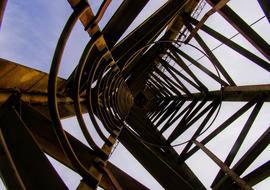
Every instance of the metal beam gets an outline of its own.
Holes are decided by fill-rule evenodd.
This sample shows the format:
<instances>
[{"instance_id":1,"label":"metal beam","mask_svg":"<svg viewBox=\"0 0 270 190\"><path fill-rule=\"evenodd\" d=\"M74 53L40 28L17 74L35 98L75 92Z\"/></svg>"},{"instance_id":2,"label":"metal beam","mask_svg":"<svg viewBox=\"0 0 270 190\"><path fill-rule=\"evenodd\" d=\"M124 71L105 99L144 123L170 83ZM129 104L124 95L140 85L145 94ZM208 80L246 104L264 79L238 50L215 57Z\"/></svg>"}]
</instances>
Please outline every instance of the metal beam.
<instances>
[{"instance_id":1,"label":"metal beam","mask_svg":"<svg viewBox=\"0 0 270 190\"><path fill-rule=\"evenodd\" d=\"M180 10L184 10L183 7L187 4L188 0L173 0L169 1L156 12L152 15L143 23L133 31L117 45L112 49L112 54L115 60L119 60L119 67L122 68L127 60L138 50L154 40L162 31L165 27L176 15Z\"/></svg>"},{"instance_id":2,"label":"metal beam","mask_svg":"<svg viewBox=\"0 0 270 190\"><path fill-rule=\"evenodd\" d=\"M113 47L123 34L130 25L134 20L149 1L150 0L142 0L138 1L130 0L124 0L120 6L111 18L104 28L102 32L109 48L110 49Z\"/></svg>"},{"instance_id":3,"label":"metal beam","mask_svg":"<svg viewBox=\"0 0 270 190\"><path fill-rule=\"evenodd\" d=\"M2 144L11 156L13 162L25 188L30 190L41 189L57 189L61 190L68 189L59 176L49 161L40 149L39 145L36 142L29 131L16 110L10 105L4 105L6 106L1 108L1 135L2 141L5 145ZM9 118L8 120L5 118Z\"/></svg>"},{"instance_id":4,"label":"metal beam","mask_svg":"<svg viewBox=\"0 0 270 190\"><path fill-rule=\"evenodd\" d=\"M52 157L68 167L73 170L75 170L71 163L68 159L63 151L53 130L52 123L49 119L34 108L26 103L22 102L21 107L21 115L28 128L37 141L40 146L42 150ZM81 161L85 166L85 167L89 168L91 164L95 157L94 151L85 145L68 133L66 131L70 144L71 142L72 147L76 147L74 150L76 154ZM135 189L147 189L147 188L124 172L112 164L113 163L108 162L106 168L110 171L123 188L127 185L124 180L123 182L121 179L125 179L130 182L128 184ZM104 175L101 181L101 186L106 189L109 189L111 185L110 179Z\"/></svg>"},{"instance_id":5,"label":"metal beam","mask_svg":"<svg viewBox=\"0 0 270 190\"><path fill-rule=\"evenodd\" d=\"M270 0L258 0L258 2L262 9L264 13L268 20L269 24L270 24Z\"/></svg>"},{"instance_id":6,"label":"metal beam","mask_svg":"<svg viewBox=\"0 0 270 190\"><path fill-rule=\"evenodd\" d=\"M243 177L243 181L244 180L251 186L253 186L259 183L270 176L270 161L267 161L267 162L263 164L245 176Z\"/></svg>"},{"instance_id":7,"label":"metal beam","mask_svg":"<svg viewBox=\"0 0 270 190\"><path fill-rule=\"evenodd\" d=\"M261 99L259 103L256 104L253 110L245 124L242 130L238 136L234 144L224 162L227 166L230 166L232 163L242 144L250 129L258 114L263 104L263 99ZM211 186L211 187L215 186L218 182L224 175L224 173L220 170L216 176Z\"/></svg>"},{"instance_id":8,"label":"metal beam","mask_svg":"<svg viewBox=\"0 0 270 190\"><path fill-rule=\"evenodd\" d=\"M257 98L254 99L246 104L236 112L227 119L218 127L201 141L200 143L202 143L204 145L208 143L210 141L225 129L238 118L255 104L257 100ZM186 154L182 156L181 160L185 160L187 159L197 151L198 151L198 147L194 147Z\"/></svg>"},{"instance_id":9,"label":"metal beam","mask_svg":"<svg viewBox=\"0 0 270 190\"><path fill-rule=\"evenodd\" d=\"M229 6L225 5L223 8L218 11L231 25L249 41L255 48L259 51L269 60L270 60L270 47L268 43L250 27L243 19L232 10ZM207 0L208 3L213 7L220 1L218 0Z\"/></svg>"},{"instance_id":10,"label":"metal beam","mask_svg":"<svg viewBox=\"0 0 270 190\"><path fill-rule=\"evenodd\" d=\"M257 85L237 86L227 86L221 89L222 90L222 94L220 90L216 91L211 91L206 94L196 93L192 94L192 96L183 95L187 100L200 99L205 98L205 94L209 100L212 100L217 98L221 98L221 95L223 101L249 101L255 97L259 95L261 95L265 97L265 102L269 102L270 100L270 84L264 84L262 85ZM177 99L180 97L174 97Z\"/></svg>"},{"instance_id":11,"label":"metal beam","mask_svg":"<svg viewBox=\"0 0 270 190\"><path fill-rule=\"evenodd\" d=\"M202 71L213 79L217 82L222 84L223 86L227 86L230 85L221 78L221 80L217 75L213 73L207 68L202 65L197 61L195 60L184 52L179 49L176 48L178 54L182 56L186 59L191 63Z\"/></svg>"},{"instance_id":12,"label":"metal beam","mask_svg":"<svg viewBox=\"0 0 270 190\"><path fill-rule=\"evenodd\" d=\"M233 80L222 65L217 58L213 53L208 46L203 40L200 35L196 33L194 36L195 39L205 52L209 59L212 63L213 64L214 64L224 77L229 83L232 86L236 86L235 82ZM191 31L193 30L193 26L187 22L185 24L189 31Z\"/></svg>"},{"instance_id":13,"label":"metal beam","mask_svg":"<svg viewBox=\"0 0 270 190\"><path fill-rule=\"evenodd\" d=\"M186 64L182 58L176 53L177 51L175 46L171 45L170 48L171 53L169 54L172 59L179 65L179 67L183 69L200 87L200 91L205 92L209 91L208 90L207 88L197 77Z\"/></svg>"},{"instance_id":14,"label":"metal beam","mask_svg":"<svg viewBox=\"0 0 270 190\"><path fill-rule=\"evenodd\" d=\"M164 188L169 190L173 190L178 187L184 190L187 189L187 190L194 189L194 190L205 189L202 185L197 186L199 185L195 176L187 178L183 178L178 172L178 171L162 158L158 155L151 149L134 137L128 130L124 129L121 134L119 138L121 142L140 163L141 163Z\"/></svg>"},{"instance_id":15,"label":"metal beam","mask_svg":"<svg viewBox=\"0 0 270 190\"><path fill-rule=\"evenodd\" d=\"M5 11L6 3L7 5L7 0L1 0L0 3L0 31L1 29L1 28L3 17Z\"/></svg>"},{"instance_id":16,"label":"metal beam","mask_svg":"<svg viewBox=\"0 0 270 190\"><path fill-rule=\"evenodd\" d=\"M133 152L136 159L138 157L143 154L139 151L148 151L149 156L145 158L140 158L138 159L148 170L160 183L164 183L164 188L168 185L171 187L172 184L168 184L168 181L163 174L155 173L157 170L163 171L171 173L171 172L176 173L177 177L173 174L171 179L176 180L179 184L186 180L193 188L198 189L204 189L203 185L186 164L184 163L179 164L177 161L178 154L172 147L168 146L162 147L152 146L140 140L143 139L151 143L160 145L161 144L165 145L165 138L161 135L159 135L156 129L152 126L150 121L147 118L146 114L141 111L137 106L133 106L128 117L134 122L130 123L128 119L127 122L132 128L136 133L140 135L141 139L135 138L130 131L124 128L128 133L130 137L124 137L131 140L127 142L122 142L121 135L119 139L121 143L125 146L127 146L128 150L133 154ZM155 159L155 164L153 165L145 166L145 162L150 162L152 161L147 159L151 158ZM140 149L134 150L129 149L132 146L139 147L140 143L142 145ZM163 162L160 168L158 162ZM140 120L140 124L135 122ZM158 178L162 178L160 182ZM153 174L149 171L155 172Z\"/></svg>"},{"instance_id":17,"label":"metal beam","mask_svg":"<svg viewBox=\"0 0 270 190\"><path fill-rule=\"evenodd\" d=\"M225 5L226 5L229 0L220 0L213 8L208 11L196 25L194 29L190 32L190 35L186 38L185 43L189 43L189 42L194 36L196 32L197 34L197 32L210 16L220 9Z\"/></svg>"},{"instance_id":18,"label":"metal beam","mask_svg":"<svg viewBox=\"0 0 270 190\"><path fill-rule=\"evenodd\" d=\"M159 60L161 65L167 70L177 83L181 86L180 89L187 94L190 94L189 90L186 87L180 80L176 75L177 74L179 76L189 83L190 84L195 88L199 90L200 90L199 86L198 86L192 81L187 77L180 72L164 60L162 59ZM176 74L174 74L175 72Z\"/></svg>"},{"instance_id":19,"label":"metal beam","mask_svg":"<svg viewBox=\"0 0 270 190\"><path fill-rule=\"evenodd\" d=\"M13 162L11 161L10 154L7 154L4 149L2 145L3 145L3 142L1 138L0 139L0 176L3 181L4 184L7 189L16 190L23 190L24 188L24 186L21 179L16 171L16 169Z\"/></svg>"},{"instance_id":20,"label":"metal beam","mask_svg":"<svg viewBox=\"0 0 270 190\"><path fill-rule=\"evenodd\" d=\"M188 105L188 109L185 113L185 114L177 125L171 133L167 139L167 142L170 143L172 142L179 136L188 128L187 123L189 121L186 121L187 118L190 114L198 102L198 101L193 100L195 101L193 101Z\"/></svg>"},{"instance_id":21,"label":"metal beam","mask_svg":"<svg viewBox=\"0 0 270 190\"><path fill-rule=\"evenodd\" d=\"M230 39L226 37L209 27L205 25L202 25L200 29L213 37L221 42L234 50L238 53L245 57L259 66L269 72L270 72L270 63L261 58L254 54L249 51L241 46ZM183 17L193 24L197 25L199 21L187 15L187 16Z\"/></svg>"},{"instance_id":22,"label":"metal beam","mask_svg":"<svg viewBox=\"0 0 270 190\"><path fill-rule=\"evenodd\" d=\"M205 117L196 131L192 136L190 139L190 140L184 148L179 156L179 161L181 161L181 157L186 154L191 147L192 145L192 141L193 139L197 139L197 138L200 134L203 129L204 129L206 125L209 121L213 115L218 106L218 104L215 104L208 113L206 117Z\"/></svg>"},{"instance_id":23,"label":"metal beam","mask_svg":"<svg viewBox=\"0 0 270 190\"><path fill-rule=\"evenodd\" d=\"M238 175L241 175L254 161L269 144L270 142L270 127L268 127L268 128L261 136L249 149L240 159L232 168ZM228 178L227 176L224 176L215 186L213 189L220 189L224 190L228 188L228 187L232 185L231 183L232 183Z\"/></svg>"},{"instance_id":24,"label":"metal beam","mask_svg":"<svg viewBox=\"0 0 270 190\"><path fill-rule=\"evenodd\" d=\"M225 164L216 156L208 149L202 144L195 140L193 142L205 153L222 169L222 171L226 173L242 190L253 190L253 188L252 188L242 179L232 170Z\"/></svg>"}]
</instances>

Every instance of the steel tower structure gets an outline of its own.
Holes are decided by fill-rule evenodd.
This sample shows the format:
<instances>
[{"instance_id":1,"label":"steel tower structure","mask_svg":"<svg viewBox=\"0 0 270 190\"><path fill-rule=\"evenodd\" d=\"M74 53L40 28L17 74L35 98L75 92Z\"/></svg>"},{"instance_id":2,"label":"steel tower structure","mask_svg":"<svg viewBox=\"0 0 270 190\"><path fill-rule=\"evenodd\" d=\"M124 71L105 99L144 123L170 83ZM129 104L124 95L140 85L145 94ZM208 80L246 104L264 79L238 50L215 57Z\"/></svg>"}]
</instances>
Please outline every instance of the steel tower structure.
<instances>
[{"instance_id":1,"label":"steel tower structure","mask_svg":"<svg viewBox=\"0 0 270 190\"><path fill-rule=\"evenodd\" d=\"M244 176L242 174L267 147L270 140L269 124L265 131L243 155L233 163L238 152L262 107L270 100L270 84L262 84L239 86L228 72L226 63L222 63L206 43L199 32L204 32L247 60L256 67L260 67L266 73L270 73L270 44L232 9L227 4L229 0L170 0L126 37L118 43L120 38L148 2L148 0L124 0L104 28L100 30L99 23L109 4L110 0L104 0L95 16L88 2L83 0L67 0L73 10L59 38L52 61L50 73L48 74L0 58L0 100L1 104L0 115L0 166L1 176L7 188L13 190L29 189L34 190L39 189L68 189L46 157L46 153L75 171L83 178L77 190L95 189L99 186L105 189L147 189L146 187L109 162L108 157L118 139L125 147L165 189L201 190L206 188L185 162L189 158L201 150L221 168L211 185L212 189L248 189L270 176L270 160ZM62 54L69 37L76 22L81 22L90 37L76 68L67 80L58 77ZM221 135L234 121L248 111L250 112L244 125L234 142L225 160L220 159L204 145ZM219 14L243 37L256 49L260 52L261 57L252 52L205 24L206 20L214 14ZM60 119L75 116L90 147L86 146L63 129ZM221 102L245 102L242 107L228 116L216 127L215 120L222 109ZM81 114L88 113L91 123L104 143L102 147L97 146L94 135L87 130L87 125ZM270 19L270 0L258 0L266 18ZM188 47L208 60L208 64L203 64L192 55L183 49ZM212 7L199 21L196 15L206 2ZM6 0L0 2L0 19L3 19ZM176 151L175 147L182 145L181 151ZM195 39L197 46L189 42ZM188 140L184 140L184 135L188 135ZM194 68L203 74L198 75ZM109 135L105 135L105 129Z\"/></svg>"}]
</instances>

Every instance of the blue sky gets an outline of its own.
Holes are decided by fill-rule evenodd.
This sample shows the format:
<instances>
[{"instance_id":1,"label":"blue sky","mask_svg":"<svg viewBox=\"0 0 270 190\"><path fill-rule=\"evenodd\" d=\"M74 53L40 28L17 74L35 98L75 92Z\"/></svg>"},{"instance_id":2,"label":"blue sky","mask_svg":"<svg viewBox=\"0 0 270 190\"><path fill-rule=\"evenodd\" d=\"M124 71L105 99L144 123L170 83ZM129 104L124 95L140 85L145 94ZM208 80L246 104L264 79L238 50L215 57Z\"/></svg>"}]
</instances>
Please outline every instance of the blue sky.
<instances>
[{"instance_id":1,"label":"blue sky","mask_svg":"<svg viewBox=\"0 0 270 190\"><path fill-rule=\"evenodd\" d=\"M48 72L56 44L63 27L72 10L66 0L50 0L46 1L42 0L9 0L7 6L0 32L0 57L43 71ZM227 65L228 71L239 84L270 83L270 74L248 63L248 60L241 58L229 50L225 47L221 47L215 52L219 59L223 60ZM84 47L89 39L88 35L83 29L82 25L78 22L67 45L62 62L60 76L67 78L74 68L78 61ZM120 144L112 156L110 160L124 170L150 188L156 190L163 189ZM200 152L187 161L197 175L200 176L204 184L208 186L215 173L218 169L216 165L210 162L208 158ZM240 15L250 23L261 17L262 13L255 0L250 0L248 4L241 0L233 0L229 5L236 10L240 10ZM238 156L239 158L250 145L266 128L269 124L265 119L269 113L270 104L267 104L263 109L254 128L249 137L249 143L245 143L242 151ZM236 131L234 129L229 131L209 146L220 158L224 158L227 152L229 146L225 147L220 146L224 141L232 143L229 139L234 137L241 128L239 126ZM229 37L237 32L225 23L227 22L216 14L206 22L208 25L216 27L214 28ZM149 15L166 1L164 0L151 0L148 5L129 28L125 35L137 26ZM73 172L60 165L55 163L56 168L60 174L66 181L70 189L75 189L79 181L80 177ZM265 37L268 42L270 41L270 28L265 18L253 28L261 35ZM66 129L84 142L77 123L73 119L63 120ZM241 103L229 104L223 104L223 112L222 116L218 118L217 123L223 121L225 117L242 105ZM117 0L113 0L100 25L102 29L108 20L121 1ZM232 39L249 49L263 58L243 37L239 36ZM269 147L249 170L268 160L270 156L270 149ZM220 43L212 39L204 33L200 32L205 38L210 47L214 47ZM270 186L270 181L269 179L256 186L256 190L262 190ZM102 1L91 0L90 2L95 13ZM201 173L207 168L213 168L207 176ZM244 117L239 121L231 126L236 127L244 122ZM224 57L224 51L231 55L228 62L228 57ZM246 75L242 75L242 68L245 68ZM250 14L248 10L253 10L257 14ZM186 51L192 51L188 47ZM177 152L181 149L177 147ZM72 129L69 125L73 125Z\"/></svg>"}]
</instances>

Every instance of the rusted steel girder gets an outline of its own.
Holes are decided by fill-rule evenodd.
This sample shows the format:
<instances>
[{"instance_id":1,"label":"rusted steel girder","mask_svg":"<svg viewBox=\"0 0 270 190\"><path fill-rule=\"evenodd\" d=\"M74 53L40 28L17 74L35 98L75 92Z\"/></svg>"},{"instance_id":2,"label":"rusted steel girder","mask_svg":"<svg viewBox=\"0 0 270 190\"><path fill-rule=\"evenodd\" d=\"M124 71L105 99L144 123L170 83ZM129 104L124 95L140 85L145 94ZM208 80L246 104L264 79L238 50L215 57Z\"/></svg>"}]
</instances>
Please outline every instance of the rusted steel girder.
<instances>
[{"instance_id":1,"label":"rusted steel girder","mask_svg":"<svg viewBox=\"0 0 270 190\"><path fill-rule=\"evenodd\" d=\"M267 84L263 85L257 85L237 86L227 86L222 89L222 100L225 101L249 101L255 97L259 95L261 95L265 97L264 101L269 102L270 100L270 84ZM205 94L199 93L195 93L190 96L183 95L183 97L187 99L187 100L191 100L195 98L200 99L201 99L206 96L211 100L217 98L221 96L221 91L219 90L217 91L211 91Z\"/></svg>"},{"instance_id":2,"label":"rusted steel girder","mask_svg":"<svg viewBox=\"0 0 270 190\"><path fill-rule=\"evenodd\" d=\"M4 14L5 9L7 2L7 0L1 0L0 3L0 29L1 31L1 26Z\"/></svg>"},{"instance_id":3,"label":"rusted steel girder","mask_svg":"<svg viewBox=\"0 0 270 190\"><path fill-rule=\"evenodd\" d=\"M270 142L270 128L269 126L266 130L257 140L248 150L241 158L241 159L237 161L237 162L232 168L233 171L240 176L251 164L261 153L269 144ZM213 189L221 189L223 190L228 189L232 189L232 188L234 185L230 179L229 180L228 176L224 176L214 187ZM264 171L264 175L268 173L269 175L269 171L261 170ZM263 179L266 177L260 176L261 179Z\"/></svg>"},{"instance_id":4,"label":"rusted steel girder","mask_svg":"<svg viewBox=\"0 0 270 190\"><path fill-rule=\"evenodd\" d=\"M175 150L170 146L158 147L152 146L146 143L139 138L134 137L131 131L126 128L124 128L119 138L120 142L129 150L138 161L140 161L153 177L157 179L162 186L166 189L175 189L175 187L180 187L184 189L206 189L200 181L193 173L185 163L177 163L177 154ZM133 106L130 112L126 121L140 137L148 142L155 144L161 144L166 145L164 137L160 136L157 132L157 130L153 127L151 122L141 110L137 107ZM165 151L166 155L163 155Z\"/></svg>"},{"instance_id":5,"label":"rusted steel girder","mask_svg":"<svg viewBox=\"0 0 270 190\"><path fill-rule=\"evenodd\" d=\"M267 162L263 164L245 176L243 177L243 181L244 180L251 186L253 186L257 184L265 179L267 179L270 175L270 161L267 161Z\"/></svg>"},{"instance_id":6,"label":"rusted steel girder","mask_svg":"<svg viewBox=\"0 0 270 190\"><path fill-rule=\"evenodd\" d=\"M217 157L208 149L203 145L197 141L195 140L192 142L197 146L211 158L222 170L223 171L231 178L232 178L235 183L244 190L250 190L254 189L252 188L243 180L232 170Z\"/></svg>"},{"instance_id":7,"label":"rusted steel girder","mask_svg":"<svg viewBox=\"0 0 270 190\"><path fill-rule=\"evenodd\" d=\"M218 2L212 9L208 11L196 25L194 29L190 32L189 36L186 38L185 43L188 43L194 36L196 32L197 34L197 32L210 16L220 9L230 1L228 0L222 0Z\"/></svg>"},{"instance_id":8,"label":"rusted steel girder","mask_svg":"<svg viewBox=\"0 0 270 190\"><path fill-rule=\"evenodd\" d=\"M175 168L169 166L168 164L173 162L169 161L170 160L165 161L165 158L161 157L146 145L135 138L133 136L130 132L124 129L120 135L119 139L122 143L129 151L151 174L164 188L169 190L173 190L177 187L180 187L182 189L188 189L186 190L193 189L205 189L202 184L199 184L196 179L195 180L192 174L189 178L185 178L178 173L180 171L176 171ZM178 166L179 168L183 168L179 170L185 171L183 166Z\"/></svg>"},{"instance_id":9,"label":"rusted steel girder","mask_svg":"<svg viewBox=\"0 0 270 190\"><path fill-rule=\"evenodd\" d=\"M120 38L122 35L134 20L149 1L150 0L142 0L138 1L130 0L126 0L122 2L122 3L115 13L111 18L104 28L102 32L109 48L109 49L113 48L113 47Z\"/></svg>"},{"instance_id":10,"label":"rusted steel girder","mask_svg":"<svg viewBox=\"0 0 270 190\"><path fill-rule=\"evenodd\" d=\"M92 10L86 1L81 1L73 7L74 11L69 18L60 36L56 47L49 74L48 91L48 104L53 124L54 129L61 145L67 156L71 162L83 179L77 189L96 189L100 182L103 176L111 176L110 172L105 168L111 151L123 127L123 119L127 113L125 112L132 102L128 93L128 89L124 90L124 86L125 82L122 76L119 68L116 64L114 60L103 36L99 29L97 21L100 20L100 16L98 15L83 22L87 30L92 36L91 40L87 43L75 72L73 72L72 81L70 82L69 91L74 101L75 114L82 132L88 143L95 153L95 158L90 167L86 167L77 156L74 149L71 145L68 138L63 129L60 119L60 113L57 100L57 90L58 86L57 79L58 74L64 49L74 26L77 20L82 18L85 14ZM86 93L86 103L90 119L97 133L104 143L100 148L90 133L82 115L81 104L79 100L82 93ZM113 186L117 189L122 189L116 180L111 180ZM103 4L106 8L107 1L102 4L101 9L98 13L104 14L104 9ZM101 125L110 134L108 138L100 128ZM128 96L123 102L123 98L117 98L121 92L121 97ZM89 66L89 59L93 58L93 63ZM96 118L97 116L103 123L99 124ZM102 76L107 72L107 77ZM88 66L88 70L85 70L86 66ZM94 96L97 101L93 101ZM85 85L83 89L81 85Z\"/></svg>"},{"instance_id":11,"label":"rusted steel girder","mask_svg":"<svg viewBox=\"0 0 270 190\"><path fill-rule=\"evenodd\" d=\"M231 25L249 41L255 48L259 51L269 60L270 60L270 47L268 43L258 34L238 15L228 6L226 5L219 10L218 11ZM207 0L208 3L213 7L220 1L218 0Z\"/></svg>"},{"instance_id":12,"label":"rusted steel girder","mask_svg":"<svg viewBox=\"0 0 270 190\"><path fill-rule=\"evenodd\" d=\"M23 102L18 99L20 102L20 117L24 124L40 147L40 149L63 164L70 168L76 172L75 168L73 167L71 163L67 158L61 147L53 130L52 123L49 119L27 103ZM110 177L114 177L125 190L128 186L135 189L148 189L140 183L135 180L124 172L109 162L107 168L113 176ZM90 166L96 156L94 152L88 147L75 138L71 135L66 132L69 139L73 147L76 147L75 151L79 156L82 161L86 166ZM8 180L7 184L10 189L15 189L16 184L14 180L10 185L10 181L11 176L8 172L10 168L6 165L2 165L0 166L3 170L0 172L4 171L3 175L5 180ZM114 189L111 183L111 179L107 176L103 176L101 182L101 186L106 189ZM6 160L6 158L3 154L0 159ZM1 114L3 111L3 106L0 110ZM7 104L10 106L13 104ZM121 180L125 178L125 181ZM126 183L128 180L128 184Z\"/></svg>"},{"instance_id":13,"label":"rusted steel girder","mask_svg":"<svg viewBox=\"0 0 270 190\"><path fill-rule=\"evenodd\" d=\"M195 39L208 57L211 62L220 72L228 82L231 86L237 86L231 77L220 62L215 55L210 49L206 43L204 41L199 34L195 33L194 36ZM185 24L189 31L192 31L193 29L193 28L190 24L186 22Z\"/></svg>"},{"instance_id":14,"label":"rusted steel girder","mask_svg":"<svg viewBox=\"0 0 270 190\"><path fill-rule=\"evenodd\" d=\"M230 152L224 162L227 166L230 166L232 163L243 142L249 131L258 114L263 104L263 97L262 99L258 101L261 101L257 103L252 111L241 132L238 136L237 139L234 144L230 151ZM220 170L212 184L212 187L216 185L224 175L222 171Z\"/></svg>"},{"instance_id":15,"label":"rusted steel girder","mask_svg":"<svg viewBox=\"0 0 270 190\"><path fill-rule=\"evenodd\" d=\"M0 119L1 126L0 133L1 144L13 170L16 175L14 179L16 181L20 184L20 189L53 189L66 190L68 189L45 155L41 150L39 146L31 134L28 130L19 113L17 109L20 111L20 105L19 101L16 96L12 96L1 108ZM3 176L5 180L6 176ZM8 120L5 118L9 118ZM8 178L11 176L7 176Z\"/></svg>"},{"instance_id":16,"label":"rusted steel girder","mask_svg":"<svg viewBox=\"0 0 270 190\"><path fill-rule=\"evenodd\" d=\"M144 22L124 39L117 45L112 49L112 53L115 59L119 61L119 68L123 68L127 60L137 51L141 48L150 43L154 41L166 26L172 22L180 12L186 10L187 5L191 6L191 4L196 4L195 1L179 0L172 0L164 4L157 12L152 15ZM174 38L179 30L175 31L168 30L164 35L166 39L170 38ZM155 54L156 56L159 54Z\"/></svg>"},{"instance_id":17,"label":"rusted steel girder","mask_svg":"<svg viewBox=\"0 0 270 190\"><path fill-rule=\"evenodd\" d=\"M145 54L136 56L132 61L129 66L126 70L125 77L129 77L127 82L132 92L135 96L143 89L147 79L149 73L151 73L153 68L157 65L156 60L164 54L167 48L164 44L160 43L161 44L154 44ZM165 34L161 37L160 41L172 40L175 39L180 30L183 26L183 20L181 14L185 12L190 13L194 9L198 2L199 1L189 1L185 6L179 7L179 9L174 16L172 21L168 23L168 30L166 30ZM151 44L154 40L152 34L148 40L147 43ZM142 47L146 45L142 44L136 49L143 48L142 51L148 49ZM159 12L154 16L158 17L156 19L159 20L163 18L158 16ZM152 22L152 27L156 27L155 21L153 24ZM142 24L148 24L148 21ZM162 10L159 11L162 13ZM169 5L169 1L167 4ZM164 8L165 10L165 5Z\"/></svg>"},{"instance_id":18,"label":"rusted steel girder","mask_svg":"<svg viewBox=\"0 0 270 190\"><path fill-rule=\"evenodd\" d=\"M213 29L203 24L200 28L200 29L213 37L221 42L234 50L251 61L264 69L269 72L270 72L270 63L261 58L253 53L249 51L243 47L219 33ZM200 22L195 19L191 17L188 15L184 15L184 18L189 22L194 25L196 25Z\"/></svg>"},{"instance_id":19,"label":"rusted steel girder","mask_svg":"<svg viewBox=\"0 0 270 190\"><path fill-rule=\"evenodd\" d=\"M267 18L269 23L270 23L270 1L268 0L258 0L258 2L260 5L264 13Z\"/></svg>"},{"instance_id":20,"label":"rusted steel girder","mask_svg":"<svg viewBox=\"0 0 270 190\"><path fill-rule=\"evenodd\" d=\"M125 13L125 9L134 5L134 1L124 1L117 13L105 28L103 32L115 36L111 39L102 36L97 23L103 14L109 1L105 1L96 17L88 6L81 14L77 12L86 1L74 0L69 0L72 7L92 38L95 47L86 56L87 67L81 62L71 76L67 87L67 82L60 79L52 72L55 80L53 86L58 82L59 89L51 88L56 91L52 94L59 106L55 109L51 109L52 112L58 109L63 110L63 106L75 105L76 107L65 111L70 115L74 115L74 110L80 124L82 125L82 108L85 104L91 118L98 117L111 135L108 140L99 130L98 135L104 140L105 144L101 152L95 151L91 154L71 136L62 132L68 142L78 148L74 151L85 168L92 168L98 177L93 186L86 185L86 189L95 188L99 180L109 189L122 188L123 182L115 183L110 173L106 171L107 167L99 167L106 165L108 155L121 129L124 120L139 134L139 138L130 133L126 127L120 139L133 154L165 188L172 189L178 188L189 189L205 189L201 183L183 161L197 151L198 147L194 147L189 152L192 140L197 138L217 108L219 100L226 101L248 101L248 103L205 138L200 144L207 143L251 107L255 105L255 109L245 125L245 129L237 140L237 143L241 143L257 114L262 103L258 100L269 101L269 85L237 86L226 72L202 39L196 37L212 62L218 67L228 82L224 81L205 67L192 60L191 62L220 84L222 90L209 92L207 88L188 67L181 59L179 55L186 57L181 51L171 51L169 56L189 75L185 76L167 63L162 64L172 77L170 77L159 68L155 68L168 47L163 45L159 46L154 45L143 55L137 55L128 67L125 63L135 51L154 41L163 28L169 26L161 40L173 40L178 34L183 24L183 19L189 21L186 17L182 17L180 13L187 12L188 15L198 1L173 0L167 2L164 6L119 44L115 46L116 42L148 1L142 1L136 5L135 10L127 14L128 18L118 25L123 27L113 33L113 27ZM0 94L3 102L13 93L21 94L21 99L29 102L41 111L45 108L48 113L48 105L46 100L47 92L47 83L42 91L35 92L34 89L43 89L38 85L44 85L48 78L37 73L32 81L29 72L26 78L26 83L20 83L17 77L5 87L4 81L0 80L0 84L4 86ZM219 12L234 25L264 54L268 54L269 47L265 45L264 41L254 36L254 32L243 23L236 14L226 11L229 6L225 5ZM65 158L60 146L54 146L51 136L43 137L41 131L36 131L35 137L45 150L61 160L81 174L89 174L81 170L76 161L71 163L69 159ZM201 118L204 120L179 156L169 144ZM236 168L240 172L247 167L269 143L265 138L270 136L268 131L243 158ZM231 42L227 42L232 48L265 69L269 71L269 65L264 66L266 62L242 48ZM254 184L269 175L270 171L260 168L245 178ZM0 73L0 79L11 79L16 72L23 71L18 66L13 67L5 67ZM187 82L197 88L200 93L191 93L187 87L176 77L186 78L191 77ZM162 133L172 126L183 115L174 132L169 135L167 142ZM227 188L232 186L232 182L223 177L218 183L216 187ZM134 111L131 107L133 99L130 88L134 95L141 95L142 100L136 96L135 100L140 108ZM208 33L214 36L222 42L227 39L208 29ZM184 103L191 100L190 104L176 115L178 110L182 107ZM85 102L80 102L80 96L83 92L88 97ZM226 1L210 1L217 3L212 6L218 6ZM69 88L69 94L62 94L64 87ZM13 90L14 84L19 84L19 91ZM170 116L170 118L162 128L158 127ZM117 66L113 60L113 56L120 60ZM152 96L147 97L142 90L146 87L146 91ZM229 152L230 159L235 156L235 152ZM90 40L84 53L88 51L91 44ZM31 119L26 114L27 122L31 123ZM202 110L207 101L212 102ZM57 93L61 94L61 98L56 98ZM128 179L126 175L121 175L123 179ZM80 187L85 188L84 180ZM168 176L172 178L172 182L167 180ZM238 150L239 146L235 144L234 148ZM255 176L255 180L251 180L251 176ZM158 146L151 146L151 142ZM145 101L146 105L139 103ZM142 151L146 157L141 156ZM66 30L65 36L70 31ZM73 102L68 96L72 96ZM55 126L49 122L49 126ZM90 164L88 158L92 158ZM260 176L257 172L263 172ZM140 185L134 185L139 189ZM94 127L98 125L93 122ZM33 126L31 132L35 131ZM201 30L206 26L202 25ZM263 165L268 166L269 162ZM60 116L56 122L60 121ZM35 125L40 124L36 121Z\"/></svg>"}]
</instances>

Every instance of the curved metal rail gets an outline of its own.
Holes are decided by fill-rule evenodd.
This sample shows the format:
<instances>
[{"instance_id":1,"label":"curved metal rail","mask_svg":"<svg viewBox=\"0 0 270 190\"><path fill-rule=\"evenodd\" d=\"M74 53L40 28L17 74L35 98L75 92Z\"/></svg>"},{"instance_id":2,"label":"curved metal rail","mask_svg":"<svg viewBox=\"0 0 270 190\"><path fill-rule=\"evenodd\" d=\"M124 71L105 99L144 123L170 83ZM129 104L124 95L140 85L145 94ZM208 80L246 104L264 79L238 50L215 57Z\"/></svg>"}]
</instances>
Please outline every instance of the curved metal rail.
<instances>
[{"instance_id":1,"label":"curved metal rail","mask_svg":"<svg viewBox=\"0 0 270 190\"><path fill-rule=\"evenodd\" d=\"M130 99L131 95L127 88L124 87L124 80L121 75L120 70L115 63L106 45L104 46L100 46L100 42L104 40L102 35L97 32L87 44L83 52L76 70L73 82L73 99L75 113L82 132L92 150L93 149L97 156L97 158L93 164L94 168L106 174L104 167L109 156L116 139L120 132L123 125L121 121L126 114L123 110L128 110L127 106L131 106L132 101L126 99ZM102 175L95 175L91 168L86 168L77 157L63 129L60 119L57 98L57 78L64 49L69 37L76 22L81 15L89 8L87 3L81 1L74 9L74 11L68 20L61 34L57 44L50 71L48 87L48 93L50 113L54 124L54 129L61 145L66 155L70 160L74 167L83 178L83 180L87 185L95 188L98 184ZM83 96L86 100L87 108L91 122L100 138L104 141L103 147L99 147L95 141L97 137L94 137L89 131L86 123L83 117L80 99ZM90 65L90 71L87 75L87 83L83 89L82 88L81 79L86 74L84 71L86 65ZM108 138L104 133L101 128L104 128L110 135ZM94 51L95 60L90 62L93 55ZM96 116L101 120L102 124L97 121ZM126 97L124 103L120 101L124 97ZM121 92L121 99L117 98ZM107 77L103 77L106 71Z\"/></svg>"}]
</instances>

